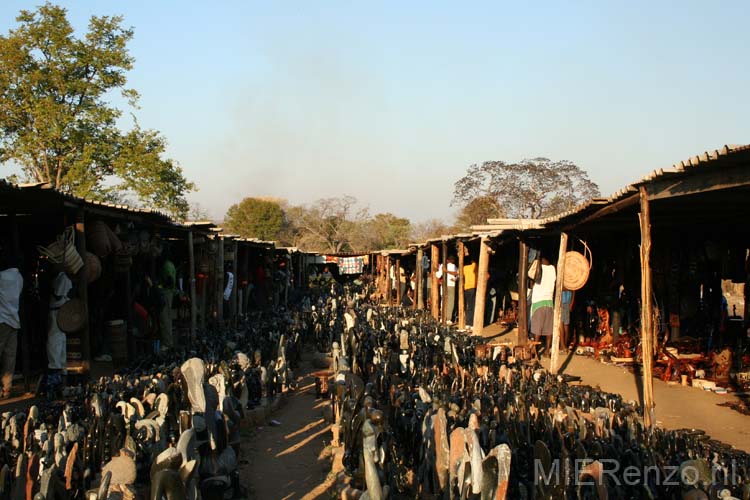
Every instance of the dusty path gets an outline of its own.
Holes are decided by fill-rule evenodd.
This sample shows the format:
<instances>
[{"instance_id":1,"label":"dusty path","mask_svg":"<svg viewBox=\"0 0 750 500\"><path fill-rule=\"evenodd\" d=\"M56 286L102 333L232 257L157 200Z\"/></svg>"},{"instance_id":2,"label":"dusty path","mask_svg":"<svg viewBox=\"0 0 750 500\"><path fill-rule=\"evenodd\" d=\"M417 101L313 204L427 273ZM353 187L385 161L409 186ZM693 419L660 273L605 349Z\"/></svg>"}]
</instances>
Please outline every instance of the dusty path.
<instances>
[{"instance_id":1,"label":"dusty path","mask_svg":"<svg viewBox=\"0 0 750 500\"><path fill-rule=\"evenodd\" d=\"M289 395L287 404L269 418L280 422L279 426L268 425L254 429L244 435L242 459L247 461L240 469L242 485L249 489L249 498L259 500L332 499L333 479L330 474L331 466L328 457L331 436L329 424L321 416L323 401L315 399L314 379L308 374L314 371L308 359L304 359L297 371L301 375L298 379L299 389Z\"/></svg>"}]
</instances>

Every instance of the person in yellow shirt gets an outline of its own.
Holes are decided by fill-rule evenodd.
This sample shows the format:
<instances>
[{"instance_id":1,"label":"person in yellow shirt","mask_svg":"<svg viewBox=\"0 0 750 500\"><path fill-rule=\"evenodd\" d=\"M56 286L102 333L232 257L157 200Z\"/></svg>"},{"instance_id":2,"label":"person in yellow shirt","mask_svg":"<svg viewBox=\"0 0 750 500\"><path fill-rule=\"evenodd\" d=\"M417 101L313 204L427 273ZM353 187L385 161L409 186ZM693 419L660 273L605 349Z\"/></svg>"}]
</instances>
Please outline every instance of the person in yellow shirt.
<instances>
[{"instance_id":1,"label":"person in yellow shirt","mask_svg":"<svg viewBox=\"0 0 750 500\"><path fill-rule=\"evenodd\" d=\"M469 328L473 325L475 301L476 297L477 267L476 263L468 255L464 262L463 272L464 294L464 301L466 313L466 324Z\"/></svg>"}]
</instances>

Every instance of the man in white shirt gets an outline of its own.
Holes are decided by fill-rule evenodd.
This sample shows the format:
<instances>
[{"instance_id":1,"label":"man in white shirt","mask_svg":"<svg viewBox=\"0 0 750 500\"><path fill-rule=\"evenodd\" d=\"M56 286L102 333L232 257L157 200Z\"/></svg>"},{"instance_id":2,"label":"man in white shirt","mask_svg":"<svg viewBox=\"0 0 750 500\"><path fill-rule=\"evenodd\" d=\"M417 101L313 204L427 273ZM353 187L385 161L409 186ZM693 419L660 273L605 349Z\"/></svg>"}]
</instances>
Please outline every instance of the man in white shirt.
<instances>
[{"instance_id":1,"label":"man in white shirt","mask_svg":"<svg viewBox=\"0 0 750 500\"><path fill-rule=\"evenodd\" d=\"M541 337L545 337L546 353L550 352L553 324L553 302L556 278L556 268L552 266L547 258L543 256L541 259L541 278L536 281L533 286L531 296L531 333L535 336L537 341L541 341Z\"/></svg>"},{"instance_id":2,"label":"man in white shirt","mask_svg":"<svg viewBox=\"0 0 750 500\"><path fill-rule=\"evenodd\" d=\"M17 333L20 328L19 306L21 293L23 288L23 278L18 268L10 259L6 250L0 244L0 356L2 363L2 391L0 399L9 399L12 386L12 381L15 367L17 344Z\"/></svg>"},{"instance_id":3,"label":"man in white shirt","mask_svg":"<svg viewBox=\"0 0 750 500\"><path fill-rule=\"evenodd\" d=\"M455 259L452 255L447 258L446 274L447 284L447 301L445 318L448 324L453 323L453 315L455 307L456 289L456 285L458 274L458 269L455 263ZM441 263L435 275L438 279L443 278L443 265Z\"/></svg>"}]
</instances>

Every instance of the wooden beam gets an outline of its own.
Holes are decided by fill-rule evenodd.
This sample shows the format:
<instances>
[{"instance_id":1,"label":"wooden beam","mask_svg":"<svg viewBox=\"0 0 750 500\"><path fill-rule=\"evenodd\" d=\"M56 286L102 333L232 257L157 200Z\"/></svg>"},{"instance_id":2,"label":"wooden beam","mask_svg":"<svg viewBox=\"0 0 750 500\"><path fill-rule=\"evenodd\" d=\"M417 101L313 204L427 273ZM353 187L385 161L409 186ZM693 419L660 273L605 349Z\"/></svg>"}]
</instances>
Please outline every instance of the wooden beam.
<instances>
[{"instance_id":1,"label":"wooden beam","mask_svg":"<svg viewBox=\"0 0 750 500\"><path fill-rule=\"evenodd\" d=\"M480 244L480 251L477 275L476 292L472 335L481 335L484 327L485 311L485 305L487 293L487 284L489 276L489 261L490 251L487 237L482 237Z\"/></svg>"},{"instance_id":2,"label":"wooden beam","mask_svg":"<svg viewBox=\"0 0 750 500\"><path fill-rule=\"evenodd\" d=\"M201 293L200 300L200 327L203 332L205 332L206 325L207 307L207 297L209 289L211 270L209 265L209 274L203 276L202 281ZM206 258L206 249L209 243L203 243L202 246L202 253L201 251L202 258Z\"/></svg>"},{"instance_id":3,"label":"wooden beam","mask_svg":"<svg viewBox=\"0 0 750 500\"><path fill-rule=\"evenodd\" d=\"M436 276L439 264L439 250L437 244L431 244L431 296L430 294L431 311L432 315L435 320L439 320L440 318L439 295L440 297L438 279Z\"/></svg>"},{"instance_id":4,"label":"wooden beam","mask_svg":"<svg viewBox=\"0 0 750 500\"><path fill-rule=\"evenodd\" d=\"M84 265L78 273L77 278L79 285L79 294L84 306L84 316L86 320L80 333L81 359L81 366L84 373L89 372L91 357L90 332L90 319L88 297L88 282L86 265ZM86 248L85 214L83 208L76 210L75 239L76 248L81 257L85 259Z\"/></svg>"},{"instance_id":5,"label":"wooden beam","mask_svg":"<svg viewBox=\"0 0 750 500\"><path fill-rule=\"evenodd\" d=\"M567 249L568 237L567 233L561 232L560 238L559 251L556 273L555 293L554 297L552 342L551 347L550 372L557 375L559 365L559 351L560 335L562 328L562 298L565 268L565 258Z\"/></svg>"},{"instance_id":6,"label":"wooden beam","mask_svg":"<svg viewBox=\"0 0 750 500\"><path fill-rule=\"evenodd\" d=\"M234 242L234 251L232 268L232 272L234 276L234 282L230 298L232 313L232 320L235 327L237 327L239 323L239 283L238 275L239 252L240 248L238 240Z\"/></svg>"},{"instance_id":7,"label":"wooden beam","mask_svg":"<svg viewBox=\"0 0 750 500\"><path fill-rule=\"evenodd\" d=\"M653 334L652 289L650 259L651 243L650 210L646 187L640 186L640 206L641 250L640 254L641 262L641 327L643 374L644 422L645 426L650 429L655 425L655 407L653 397L653 381L652 377L653 367Z\"/></svg>"},{"instance_id":8,"label":"wooden beam","mask_svg":"<svg viewBox=\"0 0 750 500\"><path fill-rule=\"evenodd\" d=\"M189 337L191 342L194 342L196 338L197 316L196 290L195 273L195 262L193 238L193 232L189 230L187 239L188 247L188 272L190 301L190 326Z\"/></svg>"},{"instance_id":9,"label":"wooden beam","mask_svg":"<svg viewBox=\"0 0 750 500\"><path fill-rule=\"evenodd\" d=\"M424 279L422 263L424 252L422 248L417 249L416 266L416 283L415 296L416 298L415 305L417 309L424 309L425 305L424 301L423 286Z\"/></svg>"},{"instance_id":10,"label":"wooden beam","mask_svg":"<svg viewBox=\"0 0 750 500\"><path fill-rule=\"evenodd\" d=\"M441 312L440 316L442 324L445 324L452 319L447 317L447 306L448 300L447 293L448 285L447 262L447 240L442 240L442 253L441 257L442 265L442 288Z\"/></svg>"},{"instance_id":11,"label":"wooden beam","mask_svg":"<svg viewBox=\"0 0 750 500\"><path fill-rule=\"evenodd\" d=\"M18 314L21 321L19 330L16 335L18 344L21 350L22 369L24 381L24 391L29 393L30 387L30 350L29 333L27 330L26 311L26 303L22 293L19 299L19 309ZM23 255L21 247L19 229L17 217L14 211L10 211L9 216L12 254L17 258Z\"/></svg>"},{"instance_id":12,"label":"wooden beam","mask_svg":"<svg viewBox=\"0 0 750 500\"><path fill-rule=\"evenodd\" d=\"M518 282L518 309L517 313L518 319L518 345L525 345L528 340L528 316L527 295L528 251L527 245L523 240L519 240L519 259Z\"/></svg>"},{"instance_id":13,"label":"wooden beam","mask_svg":"<svg viewBox=\"0 0 750 500\"><path fill-rule=\"evenodd\" d=\"M393 278L391 275L391 266L393 265L389 255L385 257L386 281L387 285L386 288L386 295L387 299L386 304L391 307L392 301L393 293L392 295L393 285ZM393 275L395 276L395 269Z\"/></svg>"},{"instance_id":14,"label":"wooden beam","mask_svg":"<svg viewBox=\"0 0 750 500\"><path fill-rule=\"evenodd\" d=\"M224 317L223 304L224 278L224 238L218 235L218 248L216 260L216 295L215 299L218 325L222 325Z\"/></svg>"},{"instance_id":15,"label":"wooden beam","mask_svg":"<svg viewBox=\"0 0 750 500\"><path fill-rule=\"evenodd\" d=\"M400 307L402 303L401 279L401 264L400 257L396 257L395 260L394 271L394 275L396 283L396 305Z\"/></svg>"},{"instance_id":16,"label":"wooden beam","mask_svg":"<svg viewBox=\"0 0 750 500\"><path fill-rule=\"evenodd\" d=\"M463 241L459 241L457 245L458 255L458 264L459 274L456 289L458 308L458 325L459 329L464 329L466 325L466 317L464 291L465 286L464 279L464 256L465 246Z\"/></svg>"},{"instance_id":17,"label":"wooden beam","mask_svg":"<svg viewBox=\"0 0 750 500\"><path fill-rule=\"evenodd\" d=\"M572 224L565 226L566 231L601 218L621 211L629 207L637 205L639 201L639 194L636 193L609 205Z\"/></svg>"}]
</instances>

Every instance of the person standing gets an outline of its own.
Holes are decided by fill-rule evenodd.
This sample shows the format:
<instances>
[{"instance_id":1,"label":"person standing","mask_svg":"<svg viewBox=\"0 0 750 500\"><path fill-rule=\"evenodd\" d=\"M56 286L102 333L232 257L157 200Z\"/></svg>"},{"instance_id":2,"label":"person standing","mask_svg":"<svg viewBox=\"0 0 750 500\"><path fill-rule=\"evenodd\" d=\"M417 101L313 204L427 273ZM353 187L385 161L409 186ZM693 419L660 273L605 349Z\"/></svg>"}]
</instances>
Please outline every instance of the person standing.
<instances>
[{"instance_id":1,"label":"person standing","mask_svg":"<svg viewBox=\"0 0 750 500\"><path fill-rule=\"evenodd\" d=\"M23 287L23 278L17 266L9 256L7 250L0 245L0 355L2 363L2 391L0 399L6 399L10 397L15 368L17 344L17 333L21 326L19 313L20 299Z\"/></svg>"},{"instance_id":2,"label":"person standing","mask_svg":"<svg viewBox=\"0 0 750 500\"><path fill-rule=\"evenodd\" d=\"M443 274L448 275L444 278L447 279L447 302L445 314L445 319L448 324L452 324L455 307L456 291L456 285L458 274L458 269L455 263L455 257L449 256L447 259L447 264L445 274L443 271L443 265L441 263L435 275L438 279L443 278Z\"/></svg>"},{"instance_id":3,"label":"person standing","mask_svg":"<svg viewBox=\"0 0 750 500\"><path fill-rule=\"evenodd\" d=\"M561 318L562 320L561 343L560 348L564 350L568 348L572 343L570 337L570 325L571 315L574 305L574 298L575 292L564 290L562 293L561 303L562 307L562 314Z\"/></svg>"},{"instance_id":4,"label":"person standing","mask_svg":"<svg viewBox=\"0 0 750 500\"><path fill-rule=\"evenodd\" d=\"M545 336L546 353L550 352L552 332L553 330L553 301L556 278L556 271L554 266L552 266L546 256L542 256L540 263L541 265L541 278L535 281L532 289L531 298L531 332L540 343Z\"/></svg>"},{"instance_id":5,"label":"person standing","mask_svg":"<svg viewBox=\"0 0 750 500\"><path fill-rule=\"evenodd\" d=\"M469 257L466 256L463 269L464 297L466 324L467 327L472 328L473 324L475 305L476 295L477 271L477 264Z\"/></svg>"}]
</instances>

